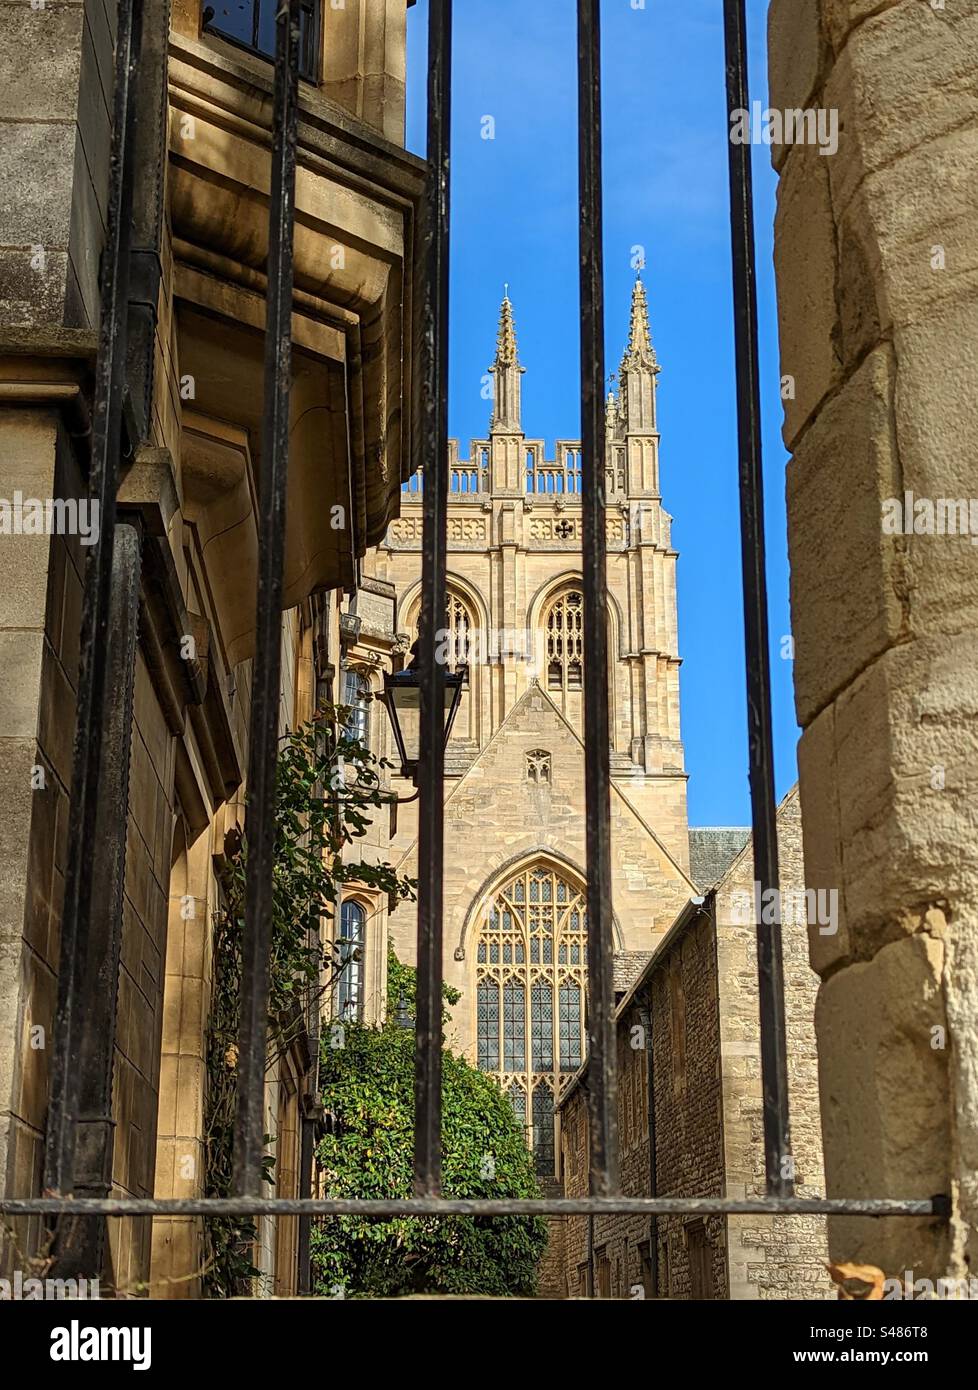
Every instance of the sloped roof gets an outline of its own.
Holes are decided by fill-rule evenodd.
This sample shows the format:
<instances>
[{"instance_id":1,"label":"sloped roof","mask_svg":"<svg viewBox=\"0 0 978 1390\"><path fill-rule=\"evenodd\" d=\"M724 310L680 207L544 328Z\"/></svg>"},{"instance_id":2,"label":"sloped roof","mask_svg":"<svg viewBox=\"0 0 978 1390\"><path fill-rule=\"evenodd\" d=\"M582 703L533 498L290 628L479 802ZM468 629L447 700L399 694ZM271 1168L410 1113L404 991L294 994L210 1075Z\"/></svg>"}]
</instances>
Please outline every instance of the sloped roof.
<instances>
[{"instance_id":1,"label":"sloped roof","mask_svg":"<svg viewBox=\"0 0 978 1390\"><path fill-rule=\"evenodd\" d=\"M690 874L695 884L702 890L710 889L722 879L733 862L746 845L751 835L750 827L690 827L688 832L690 857Z\"/></svg>"}]
</instances>

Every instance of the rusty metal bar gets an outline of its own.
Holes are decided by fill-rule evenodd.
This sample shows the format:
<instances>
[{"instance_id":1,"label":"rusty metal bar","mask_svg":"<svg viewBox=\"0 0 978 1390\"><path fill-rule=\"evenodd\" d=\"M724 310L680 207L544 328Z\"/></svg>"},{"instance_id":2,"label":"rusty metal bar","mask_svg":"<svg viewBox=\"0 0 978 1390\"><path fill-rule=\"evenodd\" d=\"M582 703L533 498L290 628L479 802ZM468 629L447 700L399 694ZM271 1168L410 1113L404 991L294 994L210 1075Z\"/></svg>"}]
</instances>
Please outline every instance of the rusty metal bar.
<instances>
[{"instance_id":1,"label":"rusty metal bar","mask_svg":"<svg viewBox=\"0 0 978 1390\"><path fill-rule=\"evenodd\" d=\"M80 1197L107 1197L111 1193L115 1129L112 1104L117 1005L123 930L123 901L126 866L127 816L136 650L142 563L142 526L138 516L117 518L110 600L110 629L107 672L111 696L104 708L105 735L100 775L98 833L90 851L94 889L84 971L79 984L85 1007L78 1034L79 1068L71 1192ZM105 1255L105 1223L71 1223L59 1226L54 1247L56 1277L97 1276L102 1272Z\"/></svg>"},{"instance_id":2,"label":"rusty metal bar","mask_svg":"<svg viewBox=\"0 0 978 1390\"><path fill-rule=\"evenodd\" d=\"M767 1190L770 1196L790 1196L793 1191L793 1167L791 1159L784 993L780 922L763 922L760 905L780 901L766 591L755 256L752 203L751 145L728 140L729 182L736 367L741 531L746 659L749 760L757 933L763 1115ZM745 0L724 0L727 111L750 110L747 69Z\"/></svg>"},{"instance_id":3,"label":"rusty metal bar","mask_svg":"<svg viewBox=\"0 0 978 1390\"><path fill-rule=\"evenodd\" d=\"M275 1218L294 1215L383 1217L440 1216L461 1215L503 1217L518 1215L790 1215L939 1218L946 1219L951 1208L947 1196L920 1199L732 1198L646 1198L621 1196L607 1197L523 1199L478 1199L423 1197L384 1200L348 1198L340 1199L235 1198L137 1199L0 1199L0 1215L15 1217L50 1214L114 1217L161 1216L263 1216Z\"/></svg>"},{"instance_id":4,"label":"rusty metal bar","mask_svg":"<svg viewBox=\"0 0 978 1390\"><path fill-rule=\"evenodd\" d=\"M239 1042L237 1109L234 1142L234 1183L239 1196L257 1196L262 1185L264 1076L266 1063L275 823L273 815L280 697L282 598L285 540L292 344L293 250L298 104L299 0L286 0L277 13L272 158L271 168L262 445L259 486L259 562L245 834L247 845L245 926L242 948L242 988Z\"/></svg>"},{"instance_id":5,"label":"rusty metal bar","mask_svg":"<svg viewBox=\"0 0 978 1390\"><path fill-rule=\"evenodd\" d=\"M603 282L600 48L600 0L578 0L579 243L580 247L583 595L584 601L584 683L589 1077L590 1182L592 1195L603 1197L619 1191L618 1128L615 1058L610 822L610 732L608 682L605 475L604 317Z\"/></svg>"},{"instance_id":6,"label":"rusty metal bar","mask_svg":"<svg viewBox=\"0 0 978 1390\"><path fill-rule=\"evenodd\" d=\"M53 1042L45 1160L45 1188L54 1192L72 1191L76 1122L82 1081L81 1032L86 1002L83 993L93 906L94 860L91 850L96 841L104 726L112 575L125 389L130 248L135 174L135 93L143 26L143 0L119 0L115 60L106 239L102 263L98 352L95 372L89 492L98 509L99 532L86 561L81 620L80 649L64 901L61 923L57 1014Z\"/></svg>"},{"instance_id":7,"label":"rusty metal bar","mask_svg":"<svg viewBox=\"0 0 978 1390\"><path fill-rule=\"evenodd\" d=\"M436 660L437 630L443 626L446 602L448 463L448 337L452 0L430 0L428 36L428 183L424 238L425 271L422 313L422 453L424 468L422 559L422 605L417 658L422 674L420 694L419 847L415 1108L415 1191L420 1197L438 1194L441 1181L441 1126L442 1044L445 667Z\"/></svg>"}]
</instances>

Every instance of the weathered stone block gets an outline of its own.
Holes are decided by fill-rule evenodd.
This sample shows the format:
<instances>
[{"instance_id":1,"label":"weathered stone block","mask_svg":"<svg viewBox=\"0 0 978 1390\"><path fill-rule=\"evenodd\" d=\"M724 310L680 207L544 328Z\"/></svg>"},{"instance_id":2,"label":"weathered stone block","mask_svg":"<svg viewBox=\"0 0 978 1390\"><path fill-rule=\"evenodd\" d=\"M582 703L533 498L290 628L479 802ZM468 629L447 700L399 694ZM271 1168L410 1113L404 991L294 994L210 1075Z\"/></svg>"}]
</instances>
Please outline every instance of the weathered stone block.
<instances>
[{"instance_id":1,"label":"weathered stone block","mask_svg":"<svg viewBox=\"0 0 978 1390\"><path fill-rule=\"evenodd\" d=\"M898 637L906 620L902 600L905 587L901 538L882 535L881 503L899 490L899 476L890 435L892 364L887 349L872 354L841 392L828 402L797 448L787 472L793 630L795 638L795 696L799 721L804 727L829 700Z\"/></svg>"},{"instance_id":2,"label":"weathered stone block","mask_svg":"<svg viewBox=\"0 0 978 1390\"><path fill-rule=\"evenodd\" d=\"M831 159L833 198L837 209L844 209L865 177L882 170L900 181L905 197L926 215L926 201L942 188L931 172L922 184L905 179L895 163L916 150L924 160L931 149L937 149L949 132L973 126L978 116L978 93L972 78L978 55L978 14L972 4L950 4L940 13L919 0L903 0L856 27L827 79L823 100L827 107L839 109L841 130L839 152Z\"/></svg>"},{"instance_id":3,"label":"weathered stone block","mask_svg":"<svg viewBox=\"0 0 978 1390\"><path fill-rule=\"evenodd\" d=\"M815 94L819 79L824 43L818 10L811 0L772 0L767 17L769 98L771 107L781 110L807 107Z\"/></svg>"},{"instance_id":4,"label":"weathered stone block","mask_svg":"<svg viewBox=\"0 0 978 1390\"><path fill-rule=\"evenodd\" d=\"M42 8L6 4L4 8L4 79L0 86L0 122L13 121L17 122L75 120L81 62L81 41L84 11L81 5L46 5Z\"/></svg>"},{"instance_id":5,"label":"weathered stone block","mask_svg":"<svg viewBox=\"0 0 978 1390\"><path fill-rule=\"evenodd\" d=\"M0 145L0 177L5 193L0 209L0 243L9 246L67 247L71 209L76 129L73 121L69 123L7 124Z\"/></svg>"},{"instance_id":6,"label":"weathered stone block","mask_svg":"<svg viewBox=\"0 0 978 1390\"><path fill-rule=\"evenodd\" d=\"M948 1190L951 1141L948 1124L947 1052L931 1045L946 1024L942 998L943 944L929 934L921 933L884 947L870 963L848 966L821 985L816 1009L827 1191L830 1196L866 1197L875 1196L929 1197ZM920 1276L942 1274L945 1237L933 1220L835 1218L830 1223L830 1248L833 1259L875 1264L891 1275L911 1266Z\"/></svg>"},{"instance_id":7,"label":"weathered stone block","mask_svg":"<svg viewBox=\"0 0 978 1390\"><path fill-rule=\"evenodd\" d=\"M836 240L829 186L828 158L820 156L816 147L797 145L788 155L779 187L775 229L775 264L779 287L778 305L781 375L793 378L794 397L783 400L785 414L783 432L786 446L791 449L816 407L840 379L841 362L836 340L834 296L827 290L836 280Z\"/></svg>"},{"instance_id":8,"label":"weathered stone block","mask_svg":"<svg viewBox=\"0 0 978 1390\"><path fill-rule=\"evenodd\" d=\"M961 846L978 840L974 769L978 763L978 681L970 655L974 646L972 634L900 644L866 670L838 702L836 712L836 752L840 829L846 885L846 914L853 951L862 956L898 931L913 930L914 916L929 905L973 896L975 874L973 862Z\"/></svg>"},{"instance_id":9,"label":"weathered stone block","mask_svg":"<svg viewBox=\"0 0 978 1390\"><path fill-rule=\"evenodd\" d=\"M809 889L834 892L838 915L838 931L832 934L820 931L817 924L809 926L809 958L814 971L823 974L849 953L849 939L845 908L845 883L842 858L843 853L838 808L838 770L835 757L835 709L830 704L814 720L803 733L798 746L799 786L806 813L802 823L804 850L804 882Z\"/></svg>"}]
</instances>

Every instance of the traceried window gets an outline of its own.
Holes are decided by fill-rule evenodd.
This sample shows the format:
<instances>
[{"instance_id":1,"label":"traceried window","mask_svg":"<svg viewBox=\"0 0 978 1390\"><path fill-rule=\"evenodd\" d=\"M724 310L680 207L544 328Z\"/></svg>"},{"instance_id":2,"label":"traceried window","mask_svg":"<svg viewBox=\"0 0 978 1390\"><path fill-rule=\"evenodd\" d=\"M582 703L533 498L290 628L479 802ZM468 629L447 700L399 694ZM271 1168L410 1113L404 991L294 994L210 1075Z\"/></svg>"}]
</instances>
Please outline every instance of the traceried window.
<instances>
[{"instance_id":1,"label":"traceried window","mask_svg":"<svg viewBox=\"0 0 978 1390\"><path fill-rule=\"evenodd\" d=\"M583 1060L584 998L586 975L586 916L582 891L549 866L538 864L520 872L495 895L487 910L476 948L477 1054L479 1068L495 1074L514 1105L541 1174L553 1176L555 1160L555 1109L562 1090Z\"/></svg>"},{"instance_id":2,"label":"traceried window","mask_svg":"<svg viewBox=\"0 0 978 1390\"><path fill-rule=\"evenodd\" d=\"M364 957L366 941L366 916L364 908L354 900L347 900L342 903L340 914L340 934L335 943L336 955L342 968L336 983L336 1015L347 1020L361 1018L363 998L362 990Z\"/></svg>"},{"instance_id":3,"label":"traceried window","mask_svg":"<svg viewBox=\"0 0 978 1390\"><path fill-rule=\"evenodd\" d=\"M467 684L463 688L457 716L452 731L451 742L455 744L477 737L478 725L476 714L478 703L477 639L479 635L475 628L468 605L455 591L449 590L446 600L445 620L436 637L436 659L445 662L447 671L456 672L462 665L470 668ZM418 635L419 611L415 619L414 628L415 640Z\"/></svg>"},{"instance_id":4,"label":"traceried window","mask_svg":"<svg viewBox=\"0 0 978 1390\"><path fill-rule=\"evenodd\" d=\"M531 783L539 785L551 785L551 755L547 750L535 749L527 752L526 757L527 780Z\"/></svg>"},{"instance_id":5,"label":"traceried window","mask_svg":"<svg viewBox=\"0 0 978 1390\"><path fill-rule=\"evenodd\" d=\"M448 662L448 669L454 672L460 666L469 664L471 623L467 608L460 598L451 592L447 595L446 630L446 638Z\"/></svg>"},{"instance_id":6,"label":"traceried window","mask_svg":"<svg viewBox=\"0 0 978 1390\"><path fill-rule=\"evenodd\" d=\"M579 692L583 687L583 597L581 591L571 590L562 594L552 603L545 616L544 627L547 688L552 691Z\"/></svg>"},{"instance_id":7,"label":"traceried window","mask_svg":"<svg viewBox=\"0 0 978 1390\"><path fill-rule=\"evenodd\" d=\"M213 0L203 8L203 32L216 35L235 45L268 58L274 58L276 35L275 28L278 0ZM320 0L300 0L299 75L310 81L317 81L320 15Z\"/></svg>"},{"instance_id":8,"label":"traceried window","mask_svg":"<svg viewBox=\"0 0 978 1390\"><path fill-rule=\"evenodd\" d=\"M438 632L436 642L436 655L445 658L447 670L454 672L461 666L469 664L470 656L472 625L468 608L459 596L450 591L447 596L445 621L442 629ZM420 609L415 621L415 639L419 635Z\"/></svg>"}]
</instances>

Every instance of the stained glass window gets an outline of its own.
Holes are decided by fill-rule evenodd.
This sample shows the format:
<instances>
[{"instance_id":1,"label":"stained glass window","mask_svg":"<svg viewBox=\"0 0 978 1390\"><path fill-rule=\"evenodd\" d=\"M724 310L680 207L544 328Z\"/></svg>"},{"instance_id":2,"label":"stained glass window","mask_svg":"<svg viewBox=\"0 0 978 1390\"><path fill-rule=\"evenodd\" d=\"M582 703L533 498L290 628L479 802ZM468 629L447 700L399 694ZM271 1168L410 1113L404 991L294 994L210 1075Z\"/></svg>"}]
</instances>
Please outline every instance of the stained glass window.
<instances>
[{"instance_id":1,"label":"stained glass window","mask_svg":"<svg viewBox=\"0 0 978 1390\"><path fill-rule=\"evenodd\" d=\"M483 979L478 986L478 1064L481 1070L492 1071L497 1070L499 1065L499 984L492 980Z\"/></svg>"},{"instance_id":2,"label":"stained glass window","mask_svg":"<svg viewBox=\"0 0 978 1390\"><path fill-rule=\"evenodd\" d=\"M522 1070L525 1061L526 1041L526 998L524 984L511 980L504 986L504 1070L509 1073Z\"/></svg>"},{"instance_id":3,"label":"stained glass window","mask_svg":"<svg viewBox=\"0 0 978 1390\"><path fill-rule=\"evenodd\" d=\"M445 621L436 638L436 649L439 659L443 660L448 670L454 672L461 666L470 664L472 629L472 622L467 606L458 595L450 591L446 598ZM420 609L415 621L415 635L417 638Z\"/></svg>"},{"instance_id":4,"label":"stained glass window","mask_svg":"<svg viewBox=\"0 0 978 1390\"><path fill-rule=\"evenodd\" d=\"M575 1072L582 1063L582 996L580 986L576 983L565 983L560 986L559 997L559 1018L560 1068L562 1072Z\"/></svg>"},{"instance_id":5,"label":"stained glass window","mask_svg":"<svg viewBox=\"0 0 978 1390\"><path fill-rule=\"evenodd\" d=\"M555 1154L554 1101L583 1060L586 916L582 889L546 864L535 864L513 876L488 904L476 948L477 996L477 1051L479 1068L494 1073L528 1129L527 1139L542 1173L552 1173Z\"/></svg>"},{"instance_id":6,"label":"stained glass window","mask_svg":"<svg viewBox=\"0 0 978 1390\"><path fill-rule=\"evenodd\" d=\"M554 1120L554 1096L546 1082L542 1081L535 1086L533 1093L533 1148L537 1172L542 1175L552 1175L554 1171L555 1145Z\"/></svg>"},{"instance_id":7,"label":"stained glass window","mask_svg":"<svg viewBox=\"0 0 978 1390\"><path fill-rule=\"evenodd\" d=\"M535 1072L549 1072L553 1070L554 1061L553 1032L553 994L551 981L539 981L532 989L532 1067Z\"/></svg>"}]
</instances>

